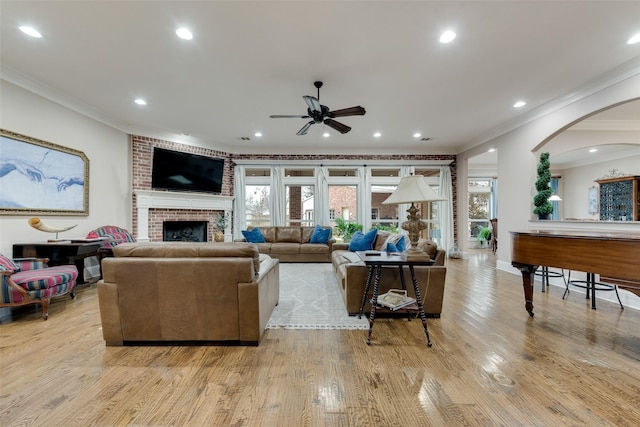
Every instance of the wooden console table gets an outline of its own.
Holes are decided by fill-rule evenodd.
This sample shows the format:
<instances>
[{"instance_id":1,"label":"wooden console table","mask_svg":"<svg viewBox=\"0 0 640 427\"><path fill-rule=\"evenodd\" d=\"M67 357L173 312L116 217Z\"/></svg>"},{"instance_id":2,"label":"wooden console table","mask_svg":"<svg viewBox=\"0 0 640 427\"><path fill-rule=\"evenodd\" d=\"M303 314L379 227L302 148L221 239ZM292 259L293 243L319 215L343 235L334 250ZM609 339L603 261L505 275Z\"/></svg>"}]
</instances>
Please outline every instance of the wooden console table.
<instances>
[{"instance_id":1,"label":"wooden console table","mask_svg":"<svg viewBox=\"0 0 640 427\"><path fill-rule=\"evenodd\" d=\"M427 344L430 348L432 345L428 331L426 317L424 310L422 297L419 288L414 269L414 266L426 266L433 265L434 261L429 259L419 260L407 260L406 254L398 255L392 255L385 252L367 251L361 251L356 253L369 268L359 314L359 318L362 316L366 299L368 296L372 278L373 280L373 294L371 300L371 307L369 319L369 328L367 341L367 345L370 345L372 332L376 314L376 310L387 309L377 305L379 290L380 275L383 267L398 267L403 290L406 290L406 285L403 266L408 266L411 275L412 283L416 299L416 303L412 305L404 307L398 310L410 310L417 311L420 316L427 339Z\"/></svg>"},{"instance_id":2,"label":"wooden console table","mask_svg":"<svg viewBox=\"0 0 640 427\"><path fill-rule=\"evenodd\" d=\"M17 243L13 245L13 258L24 258L29 257L48 258L50 266L74 264L78 270L78 283L85 283L84 276L84 259L93 256L99 256L99 249L102 242L78 242L62 241L60 242Z\"/></svg>"}]
</instances>

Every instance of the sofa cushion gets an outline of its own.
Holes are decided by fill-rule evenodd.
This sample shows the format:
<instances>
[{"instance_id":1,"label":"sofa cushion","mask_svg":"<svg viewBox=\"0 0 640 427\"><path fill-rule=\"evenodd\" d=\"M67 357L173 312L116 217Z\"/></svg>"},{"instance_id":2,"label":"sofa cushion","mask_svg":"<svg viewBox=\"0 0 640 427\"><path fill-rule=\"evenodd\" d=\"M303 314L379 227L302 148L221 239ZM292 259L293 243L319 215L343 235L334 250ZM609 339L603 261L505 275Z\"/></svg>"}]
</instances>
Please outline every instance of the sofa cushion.
<instances>
[{"instance_id":1,"label":"sofa cushion","mask_svg":"<svg viewBox=\"0 0 640 427\"><path fill-rule=\"evenodd\" d=\"M59 266L51 267L40 269L18 272L12 275L12 280L17 284L30 291L46 289L55 287L65 283L75 282L78 275L78 271L75 265L63 265Z\"/></svg>"},{"instance_id":2,"label":"sofa cushion","mask_svg":"<svg viewBox=\"0 0 640 427\"><path fill-rule=\"evenodd\" d=\"M331 235L331 228L329 228L323 229L320 225L316 225L313 232L310 242L311 243L327 243Z\"/></svg>"},{"instance_id":3,"label":"sofa cushion","mask_svg":"<svg viewBox=\"0 0 640 427\"><path fill-rule=\"evenodd\" d=\"M429 256L432 260L435 256L437 251L437 244L429 240L424 239L420 239L417 246L429 255Z\"/></svg>"},{"instance_id":4,"label":"sofa cushion","mask_svg":"<svg viewBox=\"0 0 640 427\"><path fill-rule=\"evenodd\" d=\"M376 250L377 251L384 251L388 238L391 234L391 233L386 231L378 230L374 241L372 249Z\"/></svg>"},{"instance_id":5,"label":"sofa cushion","mask_svg":"<svg viewBox=\"0 0 640 427\"><path fill-rule=\"evenodd\" d=\"M272 243L277 241L276 232L277 227L258 227L262 233L266 242L268 243Z\"/></svg>"},{"instance_id":6,"label":"sofa cushion","mask_svg":"<svg viewBox=\"0 0 640 427\"><path fill-rule=\"evenodd\" d=\"M308 243L304 244L299 244L299 254L329 254L329 247L327 244Z\"/></svg>"},{"instance_id":7,"label":"sofa cushion","mask_svg":"<svg viewBox=\"0 0 640 427\"><path fill-rule=\"evenodd\" d=\"M374 228L365 234L359 231L355 232L349 245L349 251L362 251L371 250L373 246L373 243L376 237L378 230Z\"/></svg>"},{"instance_id":8,"label":"sofa cushion","mask_svg":"<svg viewBox=\"0 0 640 427\"><path fill-rule=\"evenodd\" d=\"M250 243L265 243L265 239L263 235L260 230L261 229L255 228L254 228L250 230L243 230L241 231L245 239Z\"/></svg>"},{"instance_id":9,"label":"sofa cushion","mask_svg":"<svg viewBox=\"0 0 640 427\"><path fill-rule=\"evenodd\" d=\"M301 243L302 236L300 227L286 226L281 226L276 228L276 240L273 242L284 243Z\"/></svg>"},{"instance_id":10,"label":"sofa cushion","mask_svg":"<svg viewBox=\"0 0 640 427\"><path fill-rule=\"evenodd\" d=\"M311 238L315 229L315 227L302 227L302 234L301 243L310 243Z\"/></svg>"},{"instance_id":11,"label":"sofa cushion","mask_svg":"<svg viewBox=\"0 0 640 427\"><path fill-rule=\"evenodd\" d=\"M345 251L340 254L340 256L347 260L346 261L350 263L354 263L361 262L362 260L356 253L352 252Z\"/></svg>"},{"instance_id":12,"label":"sofa cushion","mask_svg":"<svg viewBox=\"0 0 640 427\"><path fill-rule=\"evenodd\" d=\"M300 254L300 243L282 242L276 242L271 244L270 254L274 255L277 254Z\"/></svg>"},{"instance_id":13,"label":"sofa cushion","mask_svg":"<svg viewBox=\"0 0 640 427\"><path fill-rule=\"evenodd\" d=\"M218 243L206 242L150 242L148 243L126 243L120 244L113 248L114 257L170 258L213 257L243 257L252 258L256 276L260 270L260 262L258 248L258 244L223 242Z\"/></svg>"}]
</instances>

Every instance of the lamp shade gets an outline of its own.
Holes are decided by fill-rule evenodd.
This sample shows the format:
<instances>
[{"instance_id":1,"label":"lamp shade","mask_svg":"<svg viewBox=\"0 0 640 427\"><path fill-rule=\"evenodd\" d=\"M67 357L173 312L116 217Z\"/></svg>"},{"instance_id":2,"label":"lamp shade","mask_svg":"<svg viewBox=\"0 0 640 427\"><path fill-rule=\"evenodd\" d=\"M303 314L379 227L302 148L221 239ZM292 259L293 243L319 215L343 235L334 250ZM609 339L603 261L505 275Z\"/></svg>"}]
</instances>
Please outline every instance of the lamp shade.
<instances>
[{"instance_id":1,"label":"lamp shade","mask_svg":"<svg viewBox=\"0 0 640 427\"><path fill-rule=\"evenodd\" d=\"M395 190L382 204L396 204L427 201L443 201L448 199L440 195L430 188L422 175L408 175L410 176L403 177Z\"/></svg>"}]
</instances>

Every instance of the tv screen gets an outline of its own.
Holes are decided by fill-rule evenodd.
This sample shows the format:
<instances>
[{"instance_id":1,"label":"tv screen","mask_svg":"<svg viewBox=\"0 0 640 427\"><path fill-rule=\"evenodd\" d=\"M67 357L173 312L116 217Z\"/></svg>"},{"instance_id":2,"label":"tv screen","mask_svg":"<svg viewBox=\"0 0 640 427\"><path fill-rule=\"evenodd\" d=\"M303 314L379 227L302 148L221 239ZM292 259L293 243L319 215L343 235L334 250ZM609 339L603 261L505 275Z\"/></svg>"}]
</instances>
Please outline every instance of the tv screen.
<instances>
[{"instance_id":1,"label":"tv screen","mask_svg":"<svg viewBox=\"0 0 640 427\"><path fill-rule=\"evenodd\" d=\"M221 193L224 168L224 160L220 159L154 147L152 166L152 189L217 193Z\"/></svg>"}]
</instances>

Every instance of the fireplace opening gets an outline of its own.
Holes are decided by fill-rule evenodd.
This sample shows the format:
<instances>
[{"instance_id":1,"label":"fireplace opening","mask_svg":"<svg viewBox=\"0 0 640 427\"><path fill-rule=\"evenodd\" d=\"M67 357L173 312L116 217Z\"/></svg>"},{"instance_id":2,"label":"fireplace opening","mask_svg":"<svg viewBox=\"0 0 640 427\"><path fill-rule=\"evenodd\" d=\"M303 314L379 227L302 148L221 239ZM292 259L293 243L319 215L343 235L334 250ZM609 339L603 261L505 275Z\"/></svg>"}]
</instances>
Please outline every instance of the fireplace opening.
<instances>
[{"instance_id":1,"label":"fireplace opening","mask_svg":"<svg viewBox=\"0 0 640 427\"><path fill-rule=\"evenodd\" d=\"M163 221L163 241L178 241L201 242L207 242L207 235L208 221Z\"/></svg>"}]
</instances>

